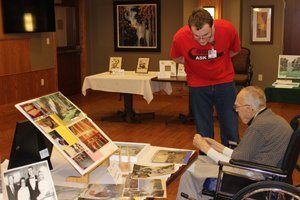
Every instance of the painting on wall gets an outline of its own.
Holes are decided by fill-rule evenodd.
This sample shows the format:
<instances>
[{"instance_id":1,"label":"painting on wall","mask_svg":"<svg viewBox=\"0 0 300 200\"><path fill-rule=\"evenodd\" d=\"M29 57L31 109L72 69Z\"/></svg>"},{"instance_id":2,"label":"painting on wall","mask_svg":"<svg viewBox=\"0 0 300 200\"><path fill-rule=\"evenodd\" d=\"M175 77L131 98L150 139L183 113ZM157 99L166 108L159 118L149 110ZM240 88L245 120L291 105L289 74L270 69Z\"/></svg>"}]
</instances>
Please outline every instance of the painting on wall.
<instances>
[{"instance_id":1,"label":"painting on wall","mask_svg":"<svg viewBox=\"0 0 300 200\"><path fill-rule=\"evenodd\" d=\"M272 42L272 36L273 16L273 6L252 6L251 9L251 43L263 43L267 44L267 43L271 44Z\"/></svg>"},{"instance_id":2,"label":"painting on wall","mask_svg":"<svg viewBox=\"0 0 300 200\"><path fill-rule=\"evenodd\" d=\"M160 0L138 0L132 1L116 0L113 2L114 16L114 43L115 51L147 51L160 52Z\"/></svg>"}]
</instances>

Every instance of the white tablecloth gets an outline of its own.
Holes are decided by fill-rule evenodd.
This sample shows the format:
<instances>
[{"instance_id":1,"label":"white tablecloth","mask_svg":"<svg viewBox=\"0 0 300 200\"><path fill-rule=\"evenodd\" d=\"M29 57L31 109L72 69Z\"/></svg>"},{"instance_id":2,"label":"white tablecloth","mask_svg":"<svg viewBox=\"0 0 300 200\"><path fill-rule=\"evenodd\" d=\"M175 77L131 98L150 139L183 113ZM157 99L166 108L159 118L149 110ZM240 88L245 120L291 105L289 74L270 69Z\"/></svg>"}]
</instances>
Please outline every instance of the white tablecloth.
<instances>
[{"instance_id":1,"label":"white tablecloth","mask_svg":"<svg viewBox=\"0 0 300 200\"><path fill-rule=\"evenodd\" d=\"M86 96L86 90L88 89L105 91L110 92L127 93L134 94L143 95L144 99L149 103L153 100L153 93L158 91L163 90L168 94L172 94L172 88L170 82L165 82L151 81L151 79L157 76L157 72L149 72L146 74L139 74L133 71L125 71L123 75L115 75L108 72L98 74L85 77L84 82L82 88L82 94Z\"/></svg>"}]
</instances>

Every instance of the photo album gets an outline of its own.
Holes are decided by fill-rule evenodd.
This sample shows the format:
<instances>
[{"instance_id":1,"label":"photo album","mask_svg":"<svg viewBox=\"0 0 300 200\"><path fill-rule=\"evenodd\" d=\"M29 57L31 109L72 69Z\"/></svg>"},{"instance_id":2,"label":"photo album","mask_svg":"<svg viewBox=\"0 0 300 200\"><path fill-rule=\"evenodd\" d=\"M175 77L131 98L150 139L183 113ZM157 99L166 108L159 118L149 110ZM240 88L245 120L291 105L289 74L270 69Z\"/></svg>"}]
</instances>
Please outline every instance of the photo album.
<instances>
[{"instance_id":1,"label":"photo album","mask_svg":"<svg viewBox=\"0 0 300 200\"><path fill-rule=\"evenodd\" d=\"M16 104L15 107L31 121L54 145L58 150L74 167L81 175L83 175L95 168L117 150L118 148L104 132L83 112L60 92L58 92Z\"/></svg>"}]
</instances>

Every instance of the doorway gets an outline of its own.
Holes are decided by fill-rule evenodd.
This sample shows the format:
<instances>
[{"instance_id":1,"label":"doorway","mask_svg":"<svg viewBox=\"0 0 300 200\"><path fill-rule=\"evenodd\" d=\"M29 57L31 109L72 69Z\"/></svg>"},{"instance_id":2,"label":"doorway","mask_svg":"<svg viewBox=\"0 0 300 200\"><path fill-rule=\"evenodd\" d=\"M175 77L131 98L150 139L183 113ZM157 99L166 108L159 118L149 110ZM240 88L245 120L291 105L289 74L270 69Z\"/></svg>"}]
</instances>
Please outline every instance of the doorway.
<instances>
[{"instance_id":1,"label":"doorway","mask_svg":"<svg viewBox=\"0 0 300 200\"><path fill-rule=\"evenodd\" d=\"M81 91L81 48L79 36L79 5L78 0L61 0L60 2L56 1L55 8L56 30L57 61L58 79L58 90L65 95L68 96L80 93Z\"/></svg>"}]
</instances>

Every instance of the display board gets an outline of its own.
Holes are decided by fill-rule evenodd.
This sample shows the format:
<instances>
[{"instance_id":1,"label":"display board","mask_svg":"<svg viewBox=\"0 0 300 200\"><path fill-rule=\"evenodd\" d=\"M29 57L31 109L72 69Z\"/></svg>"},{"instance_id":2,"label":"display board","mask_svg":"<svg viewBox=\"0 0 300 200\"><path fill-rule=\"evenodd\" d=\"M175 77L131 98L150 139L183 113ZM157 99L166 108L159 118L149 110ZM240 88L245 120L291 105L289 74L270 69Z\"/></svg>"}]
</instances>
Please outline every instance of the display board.
<instances>
[{"instance_id":1,"label":"display board","mask_svg":"<svg viewBox=\"0 0 300 200\"><path fill-rule=\"evenodd\" d=\"M15 107L31 121L54 145L75 168L79 173L83 175L95 168L117 150L118 148L104 132L83 112L79 108L63 95L59 92L57 92L16 104Z\"/></svg>"}]
</instances>

